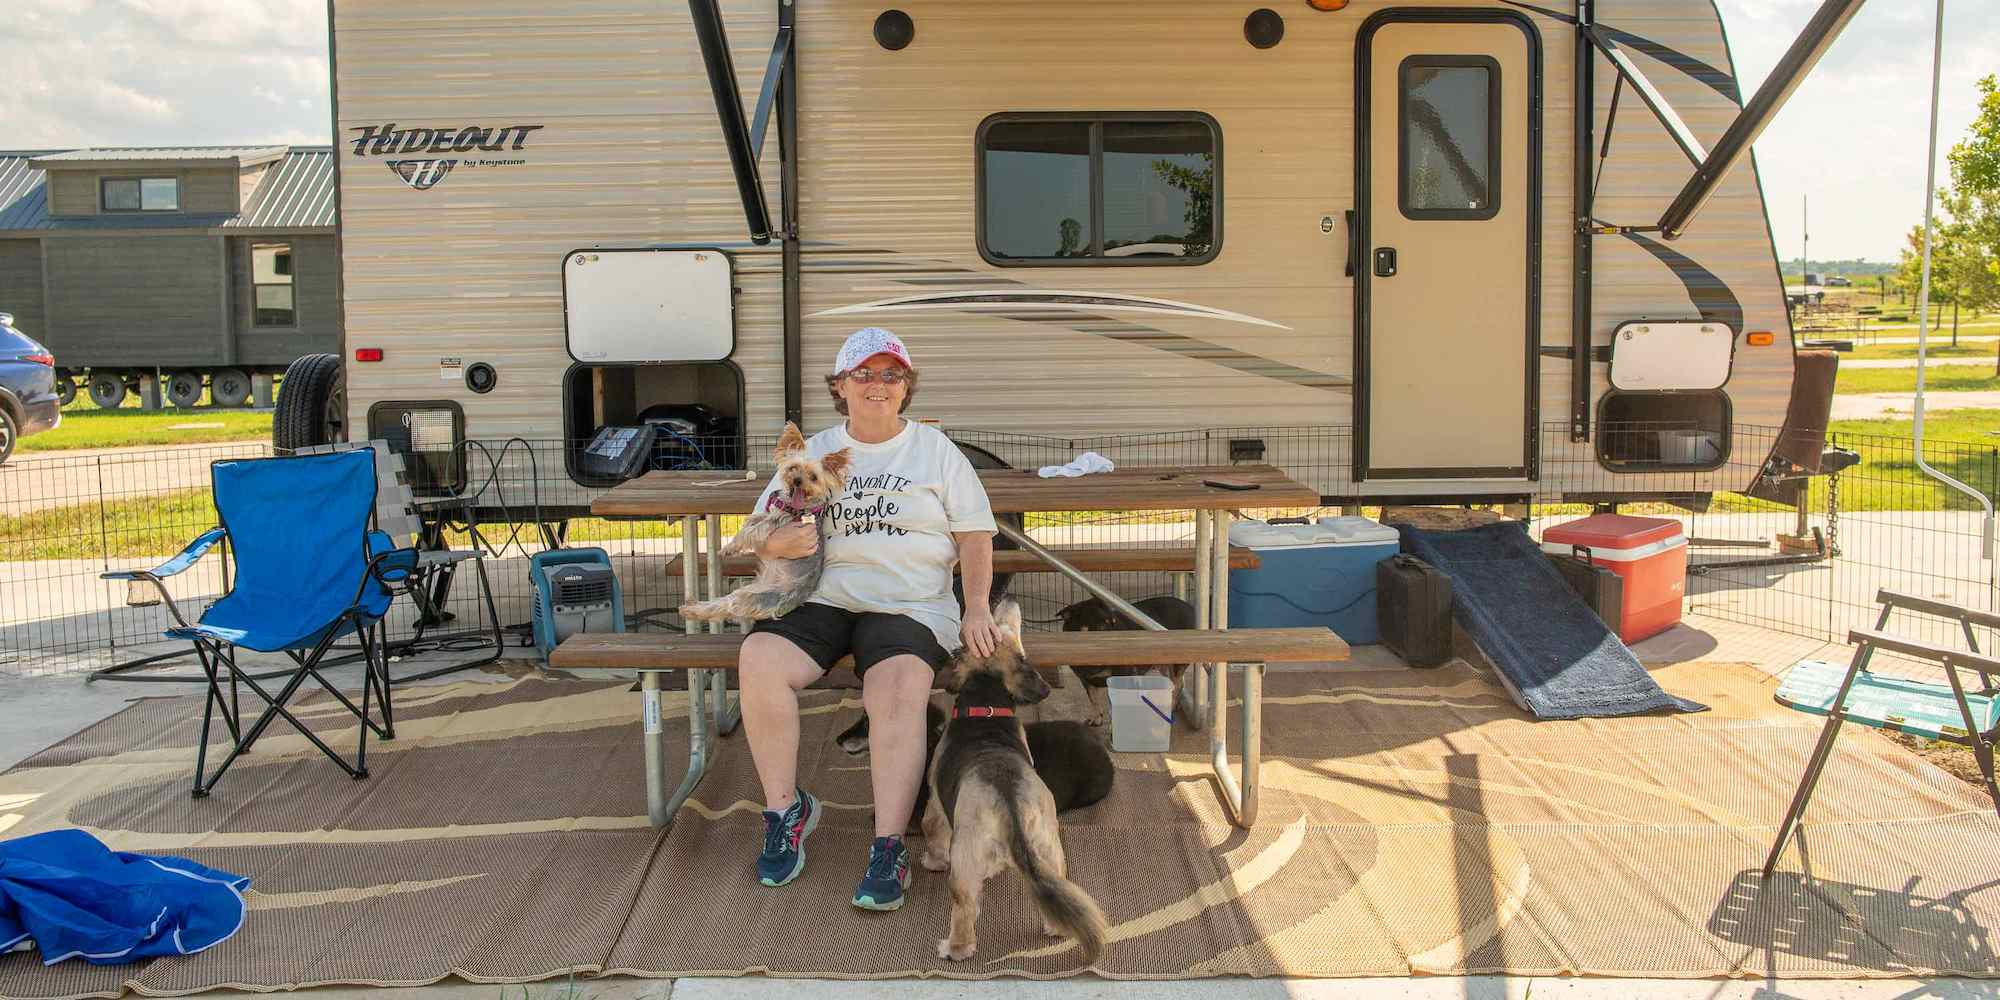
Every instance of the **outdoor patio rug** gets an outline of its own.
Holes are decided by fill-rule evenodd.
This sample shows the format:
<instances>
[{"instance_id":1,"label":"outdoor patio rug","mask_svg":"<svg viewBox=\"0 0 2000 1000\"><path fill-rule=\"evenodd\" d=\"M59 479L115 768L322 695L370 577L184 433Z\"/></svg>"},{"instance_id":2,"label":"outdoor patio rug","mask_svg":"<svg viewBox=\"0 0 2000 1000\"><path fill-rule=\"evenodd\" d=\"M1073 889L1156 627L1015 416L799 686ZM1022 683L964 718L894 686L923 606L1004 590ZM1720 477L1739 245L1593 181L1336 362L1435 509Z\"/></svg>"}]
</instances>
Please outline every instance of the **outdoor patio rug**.
<instances>
[{"instance_id":1,"label":"outdoor patio rug","mask_svg":"<svg viewBox=\"0 0 2000 1000\"><path fill-rule=\"evenodd\" d=\"M1108 911L1112 943L1096 974L1114 978L1512 973L1658 977L2000 975L1991 932L2000 926L2000 824L1979 793L1866 730L1844 735L1810 814L1804 878L1796 849L1768 884L1755 874L1820 722L1772 705L1773 680L1748 667L1695 663L1655 671L1666 690L1714 706L1705 714L1534 723L1482 672L1457 662L1435 671L1357 667L1269 676L1262 817L1249 833L1227 824L1206 771L1204 738L1184 733L1174 754L1125 756L1110 799L1064 818L1071 875ZM1075 951L1041 936L1017 875L988 884L975 959L953 966L932 957L950 905L944 879L918 870L909 905L896 914L861 914L848 905L870 834L866 761L844 756L830 740L859 710L839 692L809 694L803 734L804 782L828 804L802 880L779 891L754 885L750 862L761 837L749 757L739 735L669 832L645 826L636 696L625 683L528 678L401 691L396 742L370 749L371 780L350 782L297 738L275 730L203 801L186 794L197 699L144 700L0 776L0 836L79 825L120 849L175 853L254 878L243 932L210 952L127 967L41 966L31 955L0 956L0 996L172 995L223 987L269 990L321 984L423 984L451 975L490 983L609 971L652 976L753 973L826 978L1077 975ZM339 746L353 735L323 704L310 714Z\"/></svg>"}]
</instances>

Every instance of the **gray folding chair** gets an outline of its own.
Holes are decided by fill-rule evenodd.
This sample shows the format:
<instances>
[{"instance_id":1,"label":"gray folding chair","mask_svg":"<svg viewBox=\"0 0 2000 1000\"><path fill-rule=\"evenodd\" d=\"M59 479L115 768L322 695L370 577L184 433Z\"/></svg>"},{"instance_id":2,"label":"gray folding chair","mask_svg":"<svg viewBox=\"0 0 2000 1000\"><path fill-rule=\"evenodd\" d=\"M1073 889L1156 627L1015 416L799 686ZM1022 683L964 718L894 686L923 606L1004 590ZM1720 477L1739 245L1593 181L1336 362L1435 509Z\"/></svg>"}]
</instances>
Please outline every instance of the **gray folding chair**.
<instances>
[{"instance_id":1,"label":"gray folding chair","mask_svg":"<svg viewBox=\"0 0 2000 1000\"><path fill-rule=\"evenodd\" d=\"M411 637L392 646L385 644L392 654L405 655L427 641L453 648L471 642L463 651L486 654L465 661L389 679L391 684L422 680L481 666L498 660L504 651L504 636L481 550L447 548L442 531L427 532L407 475L405 460L384 441L373 440L363 443L341 443L296 449L301 454L372 447L376 455L378 491L376 515L377 529L389 535L396 547L418 550L416 570L399 583L398 591L410 597L418 613ZM427 633L455 618L443 606L451 584L462 563L474 563L486 617L486 629L459 634L427 637Z\"/></svg>"}]
</instances>

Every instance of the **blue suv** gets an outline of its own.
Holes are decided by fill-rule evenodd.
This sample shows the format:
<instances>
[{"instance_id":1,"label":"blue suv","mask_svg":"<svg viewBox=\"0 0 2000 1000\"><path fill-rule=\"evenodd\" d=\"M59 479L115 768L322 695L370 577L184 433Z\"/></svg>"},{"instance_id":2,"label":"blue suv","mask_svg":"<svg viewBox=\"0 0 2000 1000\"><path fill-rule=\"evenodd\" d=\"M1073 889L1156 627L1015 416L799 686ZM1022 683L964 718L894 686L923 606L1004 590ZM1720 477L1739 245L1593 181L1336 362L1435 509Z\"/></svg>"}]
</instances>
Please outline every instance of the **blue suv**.
<instances>
[{"instance_id":1,"label":"blue suv","mask_svg":"<svg viewBox=\"0 0 2000 1000\"><path fill-rule=\"evenodd\" d=\"M61 420L61 406L55 387L54 359L50 351L13 327L11 314L0 313L0 463L4 463L11 455L18 437L56 428Z\"/></svg>"}]
</instances>

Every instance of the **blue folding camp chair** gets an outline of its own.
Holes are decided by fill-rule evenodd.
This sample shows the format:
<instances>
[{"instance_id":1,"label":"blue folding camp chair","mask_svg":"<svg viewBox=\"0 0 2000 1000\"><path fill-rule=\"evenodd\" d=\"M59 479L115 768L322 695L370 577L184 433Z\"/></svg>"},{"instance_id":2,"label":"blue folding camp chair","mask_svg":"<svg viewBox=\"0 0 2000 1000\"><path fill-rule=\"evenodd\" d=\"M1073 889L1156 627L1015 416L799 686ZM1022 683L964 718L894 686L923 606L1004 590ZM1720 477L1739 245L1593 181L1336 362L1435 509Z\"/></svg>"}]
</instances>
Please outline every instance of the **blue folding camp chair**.
<instances>
[{"instance_id":1,"label":"blue folding camp chair","mask_svg":"<svg viewBox=\"0 0 2000 1000\"><path fill-rule=\"evenodd\" d=\"M415 551L395 548L384 533L371 529L377 490L373 452L363 450L307 456L217 461L211 467L214 503L222 526L204 533L173 559L152 570L105 573L104 578L149 581L159 589L176 624L164 634L194 643L208 686L192 795L204 798L239 755L249 750L274 718L282 717L354 779L366 778L365 748L370 730L386 740L393 737L381 622L393 598L392 586L405 579L415 566ZM308 678L317 682L360 720L358 750L351 766L285 707ZM191 623L182 614L161 581L194 565L208 549L224 539L234 564L230 590ZM320 673L320 662L338 638L351 633L357 635L366 665L359 707ZM235 662L237 649L285 653L296 665L274 696ZM211 775L205 772L210 726L219 711L235 745ZM239 680L268 705L253 723L243 726L237 688ZM385 719L378 723L370 712L372 697L379 696ZM221 684L226 676L230 691L225 699Z\"/></svg>"},{"instance_id":2,"label":"blue folding camp chair","mask_svg":"<svg viewBox=\"0 0 2000 1000\"><path fill-rule=\"evenodd\" d=\"M2000 778L1996 778L1995 747L2000 735L2000 660L1980 653L1974 627L2000 628L2000 615L1884 589L1878 591L1879 613L1874 630L1850 630L1849 639L1856 649L1846 670L1832 664L1806 660L1794 666L1774 695L1780 704L1828 718L1762 869L1768 878L1802 818L1843 724L1847 722L1970 747L1996 813L2000 815ZM1968 649L1960 650L1884 632L1896 610L1957 622ZM1874 653L1882 649L1941 668L1949 685L1875 674L1868 669ZM1970 694L1958 672L1962 667L1980 677L1980 689Z\"/></svg>"}]
</instances>

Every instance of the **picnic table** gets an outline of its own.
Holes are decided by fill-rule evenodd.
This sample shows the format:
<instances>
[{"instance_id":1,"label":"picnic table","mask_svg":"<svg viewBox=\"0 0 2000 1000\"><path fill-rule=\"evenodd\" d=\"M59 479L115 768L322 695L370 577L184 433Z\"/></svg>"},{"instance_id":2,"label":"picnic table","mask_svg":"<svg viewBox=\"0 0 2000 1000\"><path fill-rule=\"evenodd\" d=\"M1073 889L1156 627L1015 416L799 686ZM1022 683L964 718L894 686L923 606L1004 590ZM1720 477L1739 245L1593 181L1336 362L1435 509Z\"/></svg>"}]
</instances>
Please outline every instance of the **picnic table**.
<instances>
[{"instance_id":1,"label":"picnic table","mask_svg":"<svg viewBox=\"0 0 2000 1000\"><path fill-rule=\"evenodd\" d=\"M1233 647L1219 634L1228 628L1229 523L1236 508L1316 507L1319 494L1266 464L1181 468L1129 468L1081 477L1040 478L1033 470L982 470L978 473L995 514L1101 511L1191 511L1196 525L1191 564L1198 635L1177 632L1176 639L1207 655L1187 671L1177 695L1183 715L1198 729L1208 729L1217 778L1234 819L1246 827L1254 814L1264 661L1345 658L1346 648L1330 630L1258 630L1293 633L1285 642L1273 634L1261 645L1242 635L1243 662L1232 662ZM657 633L582 635L567 641L551 656L552 667L640 670L650 819L663 826L704 776L718 736L734 729L739 711L727 700L725 670L732 668L739 637L722 637L723 622L710 622L711 637L668 642ZM597 497L591 512L609 518L671 519L681 524L683 592L690 601L723 593L721 517L750 513L769 477L736 478L716 470L648 472ZM674 668L688 671L690 763L678 790L667 796L660 672ZM1046 666L1056 654L1081 658L1071 666L1144 665L1161 661L1139 633L1105 633L1103 642L1073 649L1038 633L1027 637L1030 660ZM1001 518L998 531L1145 630L1166 630L1066 558ZM1242 668L1243 684L1236 766L1230 766L1224 707L1231 666ZM1230 489L1209 484L1217 480L1252 485L1251 489ZM687 622L688 637L697 636L701 623Z\"/></svg>"}]
</instances>

